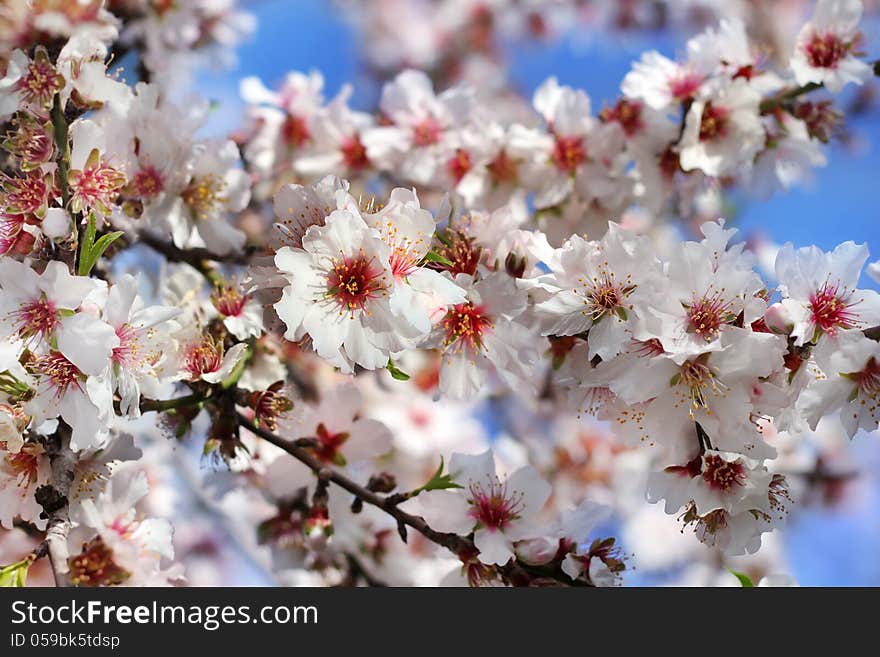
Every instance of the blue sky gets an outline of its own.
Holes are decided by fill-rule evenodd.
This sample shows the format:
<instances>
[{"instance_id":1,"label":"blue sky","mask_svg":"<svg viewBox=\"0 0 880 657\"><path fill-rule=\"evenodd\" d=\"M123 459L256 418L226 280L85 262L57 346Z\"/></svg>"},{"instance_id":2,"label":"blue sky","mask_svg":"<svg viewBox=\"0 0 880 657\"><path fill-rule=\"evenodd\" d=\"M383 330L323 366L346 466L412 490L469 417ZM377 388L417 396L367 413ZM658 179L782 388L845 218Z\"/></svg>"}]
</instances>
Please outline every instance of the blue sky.
<instances>
[{"instance_id":1,"label":"blue sky","mask_svg":"<svg viewBox=\"0 0 880 657\"><path fill-rule=\"evenodd\" d=\"M238 79L255 74L271 86L291 70L318 70L325 76L327 97L333 95L345 82L355 85L354 104L369 110L377 91L364 76L358 58L358 46L353 32L338 16L330 3L319 0L263 0L249 4L260 22L256 36L238 49L239 65L232 71L219 71L199 76L199 91L220 103L207 130L217 133L234 129L239 123L243 106L238 96ZM746 233L761 232L778 242L791 240L797 245L815 244L827 250L848 239L868 243L874 259L880 258L880 208L876 202L880 167L880 110L852 122L857 138L857 148L831 147L828 167L817 171L814 184L762 201L740 204L737 222ZM880 552L880 527L875 517L880 504L880 461L875 437L860 436L854 446L862 463L873 473L872 482L858 504L831 511L801 510L786 534L787 549L793 570L804 585L880 585L880 567L875 556ZM683 49L685 39L666 35L637 38L629 41L582 38L575 44L570 39L551 44L519 44L507 47L512 83L527 95L549 75L556 75L561 83L583 88L591 95L594 111L615 100L621 80L641 52L653 47L670 56ZM877 25L868 26L868 44L876 43Z\"/></svg>"}]
</instances>

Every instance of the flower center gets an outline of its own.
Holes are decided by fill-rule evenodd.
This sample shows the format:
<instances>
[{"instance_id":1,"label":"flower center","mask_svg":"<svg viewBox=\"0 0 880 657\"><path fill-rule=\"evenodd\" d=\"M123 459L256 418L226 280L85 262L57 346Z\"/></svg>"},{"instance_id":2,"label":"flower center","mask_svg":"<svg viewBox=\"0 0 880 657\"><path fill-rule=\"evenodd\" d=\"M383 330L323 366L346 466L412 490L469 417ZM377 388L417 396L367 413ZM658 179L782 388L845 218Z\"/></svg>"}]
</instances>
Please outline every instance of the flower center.
<instances>
[{"instance_id":1,"label":"flower center","mask_svg":"<svg viewBox=\"0 0 880 657\"><path fill-rule=\"evenodd\" d=\"M282 126L282 133L285 143L292 147L300 147L310 139L311 135L306 121L304 118L294 115L288 115L285 120Z\"/></svg>"},{"instance_id":2,"label":"flower center","mask_svg":"<svg viewBox=\"0 0 880 657\"><path fill-rule=\"evenodd\" d=\"M21 337L25 340L37 336L43 340L53 332L58 323L57 311L54 304L43 295L39 298L21 305L18 310L12 313L16 327Z\"/></svg>"},{"instance_id":3,"label":"flower center","mask_svg":"<svg viewBox=\"0 0 880 657\"><path fill-rule=\"evenodd\" d=\"M498 154L486 167L495 183L511 183L516 181L518 176L518 168L517 161L509 156L505 150L501 150Z\"/></svg>"},{"instance_id":4,"label":"flower center","mask_svg":"<svg viewBox=\"0 0 880 657\"><path fill-rule=\"evenodd\" d=\"M365 147L360 140L357 134L346 139L342 143L340 149L342 153L344 161L347 167L353 170L360 171L367 168L370 164Z\"/></svg>"},{"instance_id":5,"label":"flower center","mask_svg":"<svg viewBox=\"0 0 880 657\"><path fill-rule=\"evenodd\" d=\"M331 463L337 465L345 465L346 461L340 450L350 436L349 432L331 433L322 422L317 426L316 433L318 445L314 450L315 455L320 459L326 463Z\"/></svg>"},{"instance_id":6,"label":"flower center","mask_svg":"<svg viewBox=\"0 0 880 657\"><path fill-rule=\"evenodd\" d=\"M70 186L72 193L72 203L71 207L74 212L79 212L85 209L98 211L104 215L110 214L111 208L119 193L126 183L125 175L105 163L101 158L97 150L93 150L83 170L70 172Z\"/></svg>"},{"instance_id":7,"label":"flower center","mask_svg":"<svg viewBox=\"0 0 880 657\"><path fill-rule=\"evenodd\" d=\"M62 397L71 385L80 390L82 375L81 371L62 354L58 351L53 351L39 358L36 364L37 371L48 379L50 385L54 388L56 397Z\"/></svg>"},{"instance_id":8,"label":"flower center","mask_svg":"<svg viewBox=\"0 0 880 657\"><path fill-rule=\"evenodd\" d=\"M810 307L812 320L818 329L830 335L835 335L838 329L849 329L854 328L859 324L858 315L852 310L858 302L850 302L852 295L845 287L842 291L837 284L831 284L826 282L822 287L810 296Z\"/></svg>"},{"instance_id":9,"label":"flower center","mask_svg":"<svg viewBox=\"0 0 880 657\"><path fill-rule=\"evenodd\" d=\"M374 265L373 260L361 255L355 258L345 258L335 263L327 279L328 296L334 298L339 305L341 311L365 310L367 303L383 295L388 290L384 270Z\"/></svg>"},{"instance_id":10,"label":"flower center","mask_svg":"<svg viewBox=\"0 0 880 657\"><path fill-rule=\"evenodd\" d=\"M711 488L716 490L727 491L736 486L744 486L746 475L745 467L739 463L726 461L720 456L716 454L704 456L703 463L703 469L701 475L705 483Z\"/></svg>"},{"instance_id":11,"label":"flower center","mask_svg":"<svg viewBox=\"0 0 880 657\"><path fill-rule=\"evenodd\" d=\"M615 122L619 123L627 136L631 137L641 131L644 127L644 123L642 120L642 104L637 102L626 99L622 99L612 108L606 108L601 115L604 120L608 122Z\"/></svg>"},{"instance_id":12,"label":"flower center","mask_svg":"<svg viewBox=\"0 0 880 657\"><path fill-rule=\"evenodd\" d=\"M722 326L736 320L732 302L724 300L720 291L714 293L710 292L699 299L693 299L690 305L685 306L687 313L687 331L705 339L707 342L718 337Z\"/></svg>"},{"instance_id":13,"label":"flower center","mask_svg":"<svg viewBox=\"0 0 880 657\"><path fill-rule=\"evenodd\" d=\"M453 277L460 273L474 275L481 257L482 248L474 244L472 239L460 231L452 229L448 229L443 232L443 239L435 245L435 251L453 264L451 266L443 263L429 263L429 267L444 271L449 271Z\"/></svg>"},{"instance_id":14,"label":"flower center","mask_svg":"<svg viewBox=\"0 0 880 657\"><path fill-rule=\"evenodd\" d=\"M702 77L694 73L685 73L675 78L669 80L669 89L672 96L677 100L681 100L693 97L695 93L699 88L702 83Z\"/></svg>"},{"instance_id":15,"label":"flower center","mask_svg":"<svg viewBox=\"0 0 880 657\"><path fill-rule=\"evenodd\" d=\"M412 131L413 137L413 142L418 146L424 147L438 143L442 132L442 127L438 121L434 118L429 116L424 119L413 127Z\"/></svg>"},{"instance_id":16,"label":"flower center","mask_svg":"<svg viewBox=\"0 0 880 657\"><path fill-rule=\"evenodd\" d=\"M38 445L24 444L17 454L6 453L6 461L16 478L18 487L26 488L36 482L38 477L39 459L42 449Z\"/></svg>"},{"instance_id":17,"label":"flower center","mask_svg":"<svg viewBox=\"0 0 880 657\"><path fill-rule=\"evenodd\" d=\"M456 184L471 170L472 166L470 155L466 150L460 148L456 150L455 155L451 158L447 164L448 169L453 179Z\"/></svg>"},{"instance_id":18,"label":"flower center","mask_svg":"<svg viewBox=\"0 0 880 657\"><path fill-rule=\"evenodd\" d=\"M625 283L616 282L614 273L603 268L598 276L589 281L582 278L578 280L584 288L580 294L584 297L585 311L595 323L604 316L616 313L625 320L626 312L622 305L625 299L635 290L636 286L631 283L631 277L627 276ZM575 293L579 293L576 288Z\"/></svg>"},{"instance_id":19,"label":"flower center","mask_svg":"<svg viewBox=\"0 0 880 657\"><path fill-rule=\"evenodd\" d=\"M729 112L726 108L714 106L711 102L707 102L703 109L700 126L699 135L700 141L710 141L719 138L724 138L727 134Z\"/></svg>"},{"instance_id":20,"label":"flower center","mask_svg":"<svg viewBox=\"0 0 880 657\"><path fill-rule=\"evenodd\" d=\"M680 368L679 373L672 378L671 383L674 387L681 383L685 390L680 399L674 404L677 409L683 402L687 402L691 416L693 416L693 411L708 406L707 394L711 392L717 395L726 391L726 386L717 379L715 373L704 361L705 355L691 361L686 361Z\"/></svg>"},{"instance_id":21,"label":"flower center","mask_svg":"<svg viewBox=\"0 0 880 657\"><path fill-rule=\"evenodd\" d=\"M248 297L240 293L236 288L229 286L216 287L211 299L212 303L220 314L226 317L237 317L241 315L247 302Z\"/></svg>"},{"instance_id":22,"label":"flower center","mask_svg":"<svg viewBox=\"0 0 880 657\"><path fill-rule=\"evenodd\" d=\"M817 68L836 68L838 62L846 56L851 45L845 43L837 36L830 32L825 34L821 34L815 33L810 40L805 46L805 51L807 59L810 65Z\"/></svg>"},{"instance_id":23,"label":"flower center","mask_svg":"<svg viewBox=\"0 0 880 657\"><path fill-rule=\"evenodd\" d=\"M559 170L572 174L586 159L586 152L582 137L569 137L557 136L555 142L551 158L552 161Z\"/></svg>"},{"instance_id":24,"label":"flower center","mask_svg":"<svg viewBox=\"0 0 880 657\"><path fill-rule=\"evenodd\" d=\"M203 176L194 178L180 195L189 209L194 220L203 220L208 219L217 211L218 207L222 207L228 202L224 194L226 183L221 177L212 173Z\"/></svg>"},{"instance_id":25,"label":"flower center","mask_svg":"<svg viewBox=\"0 0 880 657\"><path fill-rule=\"evenodd\" d=\"M140 346L136 329L131 325L126 323L116 329L116 334L119 340L119 345L112 350L112 359L114 363L123 366L129 366L133 365L137 362Z\"/></svg>"},{"instance_id":26,"label":"flower center","mask_svg":"<svg viewBox=\"0 0 880 657\"><path fill-rule=\"evenodd\" d=\"M483 307L469 302L454 306L448 310L442 322L442 327L446 332L445 345L455 345L460 349L464 348L473 351L481 351L483 347L483 341L485 334L493 328L493 324L490 318L486 315Z\"/></svg>"},{"instance_id":27,"label":"flower center","mask_svg":"<svg viewBox=\"0 0 880 657\"><path fill-rule=\"evenodd\" d=\"M4 177L1 188L4 193L4 205L7 212L25 214L38 212L46 207L50 190L45 178L38 171L23 178L16 178Z\"/></svg>"},{"instance_id":28,"label":"flower center","mask_svg":"<svg viewBox=\"0 0 880 657\"><path fill-rule=\"evenodd\" d=\"M148 165L136 173L132 181L132 186L137 196L142 199L146 200L154 198L160 194L164 188L164 178L155 167Z\"/></svg>"},{"instance_id":29,"label":"flower center","mask_svg":"<svg viewBox=\"0 0 880 657\"><path fill-rule=\"evenodd\" d=\"M118 585L126 581L130 577L130 573L115 563L112 550L106 545L101 537L97 536L87 543L83 543L81 554L68 558L71 583L77 586L105 586Z\"/></svg>"},{"instance_id":30,"label":"flower center","mask_svg":"<svg viewBox=\"0 0 880 657\"><path fill-rule=\"evenodd\" d=\"M18 88L25 102L36 104L46 107L52 102L52 98L64 87L65 79L54 69L44 50L37 54L34 61L29 65L27 74L18 81Z\"/></svg>"},{"instance_id":31,"label":"flower center","mask_svg":"<svg viewBox=\"0 0 880 657\"><path fill-rule=\"evenodd\" d=\"M508 491L506 482L502 483L495 477L489 477L486 482L471 482L469 486L469 493L470 515L478 525L490 530L502 530L521 515L524 507L522 493L515 491Z\"/></svg>"},{"instance_id":32,"label":"flower center","mask_svg":"<svg viewBox=\"0 0 880 657\"><path fill-rule=\"evenodd\" d=\"M202 375L219 370L222 364L223 351L221 345L209 337L205 337L201 342L191 345L185 350L183 362L184 368L190 375L193 380L200 378Z\"/></svg>"}]
</instances>

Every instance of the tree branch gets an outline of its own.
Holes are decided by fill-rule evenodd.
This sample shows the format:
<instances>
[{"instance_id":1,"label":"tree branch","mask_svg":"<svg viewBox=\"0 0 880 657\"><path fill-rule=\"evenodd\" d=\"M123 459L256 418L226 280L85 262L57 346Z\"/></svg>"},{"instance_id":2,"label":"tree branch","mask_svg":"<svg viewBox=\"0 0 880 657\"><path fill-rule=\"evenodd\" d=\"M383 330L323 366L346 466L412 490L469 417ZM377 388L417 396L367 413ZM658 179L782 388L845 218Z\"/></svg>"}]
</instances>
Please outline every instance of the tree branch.
<instances>
[{"instance_id":1,"label":"tree branch","mask_svg":"<svg viewBox=\"0 0 880 657\"><path fill-rule=\"evenodd\" d=\"M293 442L255 425L241 413L237 413L237 418L240 425L261 438L283 450L306 465L316 474L320 472L329 480L364 501L384 511L397 520L399 526L408 527L416 530L432 542L446 548L457 555L476 551L471 540L452 533L442 533L431 528L423 518L407 513L396 506L392 500L377 494L358 484L336 470L327 468L325 464L314 457L307 449L296 446Z\"/></svg>"},{"instance_id":2,"label":"tree branch","mask_svg":"<svg viewBox=\"0 0 880 657\"><path fill-rule=\"evenodd\" d=\"M71 429L65 422L59 420L59 427L54 435L46 439L46 445L50 460L51 480L49 484L39 487L35 494L36 501L41 505L48 520L45 540L56 586L61 587L71 586L68 577L68 536L71 526L69 518L69 495L74 476L76 457L69 446Z\"/></svg>"}]
</instances>

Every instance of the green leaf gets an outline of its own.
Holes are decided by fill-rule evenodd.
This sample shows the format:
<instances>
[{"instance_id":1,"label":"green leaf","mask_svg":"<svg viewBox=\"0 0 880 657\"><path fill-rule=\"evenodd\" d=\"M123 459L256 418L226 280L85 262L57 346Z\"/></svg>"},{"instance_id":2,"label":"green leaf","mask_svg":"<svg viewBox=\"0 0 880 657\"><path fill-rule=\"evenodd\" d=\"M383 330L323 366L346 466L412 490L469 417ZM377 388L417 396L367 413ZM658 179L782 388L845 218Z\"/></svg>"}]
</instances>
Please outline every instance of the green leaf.
<instances>
[{"instance_id":1,"label":"green leaf","mask_svg":"<svg viewBox=\"0 0 880 657\"><path fill-rule=\"evenodd\" d=\"M462 486L453 481L450 474L443 474L444 466L444 460L442 456L440 465L431 478L427 483L413 492L413 496L425 491L436 490L463 488Z\"/></svg>"},{"instance_id":2,"label":"green leaf","mask_svg":"<svg viewBox=\"0 0 880 657\"><path fill-rule=\"evenodd\" d=\"M25 587L29 567L33 562L31 558L26 558L18 562L5 566L0 567L0 587L12 588L13 587Z\"/></svg>"},{"instance_id":3,"label":"green leaf","mask_svg":"<svg viewBox=\"0 0 880 657\"><path fill-rule=\"evenodd\" d=\"M397 368L390 359L386 367L393 379L400 381L407 381L410 379L410 375Z\"/></svg>"},{"instance_id":4,"label":"green leaf","mask_svg":"<svg viewBox=\"0 0 880 657\"><path fill-rule=\"evenodd\" d=\"M90 214L80 251L80 256L78 268L78 274L81 276L88 276L94 266L109 246L124 234L122 231L117 231L103 235L95 242L96 232L96 222L93 214Z\"/></svg>"},{"instance_id":5,"label":"green leaf","mask_svg":"<svg viewBox=\"0 0 880 657\"><path fill-rule=\"evenodd\" d=\"M434 251L429 251L424 258L424 262L435 262L441 264L445 266L453 266L454 263L442 255Z\"/></svg>"},{"instance_id":6,"label":"green leaf","mask_svg":"<svg viewBox=\"0 0 880 657\"><path fill-rule=\"evenodd\" d=\"M751 588L755 586L752 581L746 574L739 572L735 571L729 568L725 569L737 578L743 588Z\"/></svg>"}]
</instances>

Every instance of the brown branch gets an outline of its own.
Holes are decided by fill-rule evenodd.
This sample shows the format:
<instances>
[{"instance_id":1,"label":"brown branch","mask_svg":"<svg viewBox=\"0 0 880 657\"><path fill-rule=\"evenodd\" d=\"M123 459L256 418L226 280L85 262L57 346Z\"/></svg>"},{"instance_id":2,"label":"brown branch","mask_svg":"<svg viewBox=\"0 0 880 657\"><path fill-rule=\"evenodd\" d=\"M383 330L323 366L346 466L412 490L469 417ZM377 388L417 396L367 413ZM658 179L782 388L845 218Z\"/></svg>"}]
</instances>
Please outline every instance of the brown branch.
<instances>
[{"instance_id":1,"label":"brown branch","mask_svg":"<svg viewBox=\"0 0 880 657\"><path fill-rule=\"evenodd\" d=\"M69 495L74 476L76 457L69 445L71 430L67 424L59 419L59 426L55 434L47 438L45 444L50 459L51 475L50 483L39 487L35 493L36 500L44 509L43 514L48 518L45 542L56 585L60 587L71 586L67 574L69 570L67 565L68 553L67 539L71 526L69 518Z\"/></svg>"},{"instance_id":2,"label":"brown branch","mask_svg":"<svg viewBox=\"0 0 880 657\"><path fill-rule=\"evenodd\" d=\"M234 252L224 255L220 255L204 248L193 248L181 249L170 242L166 241L147 231L139 231L137 235L137 240L164 256L168 261L188 264L203 274L212 283L218 282L218 275L212 263L220 263L243 266L249 264L251 257L256 251L252 246L239 253Z\"/></svg>"},{"instance_id":3,"label":"brown branch","mask_svg":"<svg viewBox=\"0 0 880 657\"><path fill-rule=\"evenodd\" d=\"M471 540L456 534L439 532L430 527L422 517L412 515L399 508L389 498L379 495L356 483L335 469L328 468L305 448L296 446L294 442L285 439L267 430L255 425L241 413L236 413L240 425L261 438L278 447L309 467L316 474L321 473L328 480L346 490L365 502L384 511L396 519L403 535L405 535L405 526L416 530L432 542L446 548L457 555L475 552L476 548Z\"/></svg>"}]
</instances>

